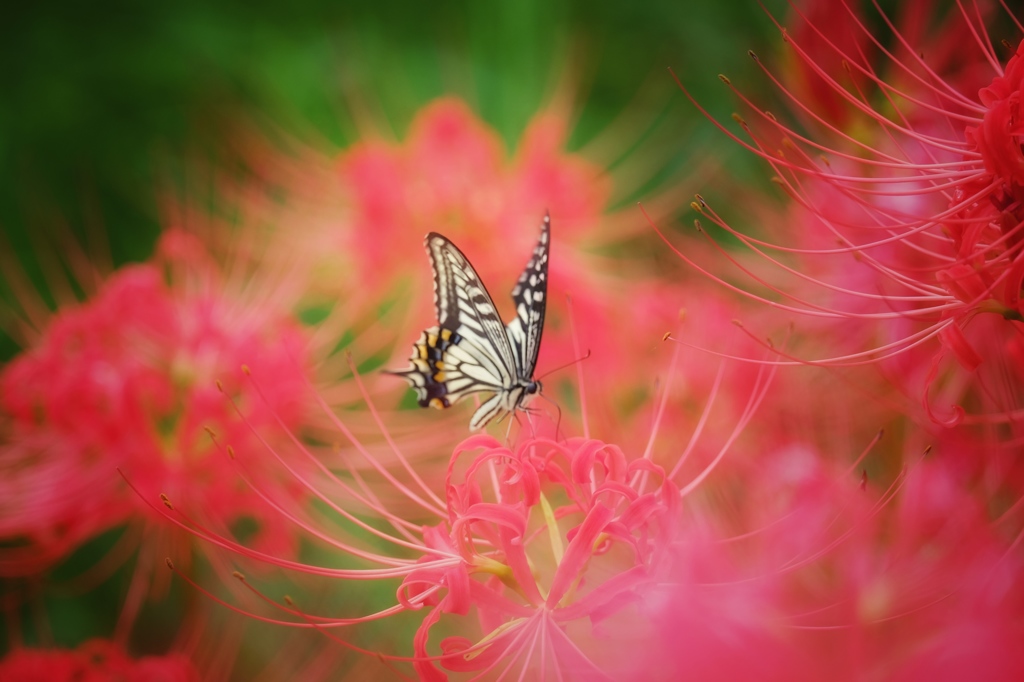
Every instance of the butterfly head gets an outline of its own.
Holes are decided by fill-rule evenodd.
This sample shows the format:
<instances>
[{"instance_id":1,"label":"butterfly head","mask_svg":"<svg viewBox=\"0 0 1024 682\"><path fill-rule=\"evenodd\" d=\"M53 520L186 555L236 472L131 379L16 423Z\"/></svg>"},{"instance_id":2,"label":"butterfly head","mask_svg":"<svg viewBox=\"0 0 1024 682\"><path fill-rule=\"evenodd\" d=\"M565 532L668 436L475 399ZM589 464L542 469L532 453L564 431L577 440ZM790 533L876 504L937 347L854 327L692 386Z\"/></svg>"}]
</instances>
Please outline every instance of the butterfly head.
<instances>
[{"instance_id":1,"label":"butterfly head","mask_svg":"<svg viewBox=\"0 0 1024 682\"><path fill-rule=\"evenodd\" d=\"M532 380L524 386L523 393L519 403L519 407L524 407L538 394L542 392L542 385L540 381L536 380Z\"/></svg>"}]
</instances>

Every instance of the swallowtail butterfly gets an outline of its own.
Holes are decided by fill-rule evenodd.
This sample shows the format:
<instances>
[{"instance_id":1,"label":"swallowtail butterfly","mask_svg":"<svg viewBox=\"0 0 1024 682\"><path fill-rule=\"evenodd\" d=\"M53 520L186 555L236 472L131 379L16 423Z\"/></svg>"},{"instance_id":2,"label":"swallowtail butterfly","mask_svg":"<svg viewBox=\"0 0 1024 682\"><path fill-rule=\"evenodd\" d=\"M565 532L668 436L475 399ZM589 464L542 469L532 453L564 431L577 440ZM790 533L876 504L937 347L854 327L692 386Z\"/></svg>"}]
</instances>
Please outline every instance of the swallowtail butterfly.
<instances>
[{"instance_id":1,"label":"swallowtail butterfly","mask_svg":"<svg viewBox=\"0 0 1024 682\"><path fill-rule=\"evenodd\" d=\"M541 389L541 383L533 378L539 351L545 316L550 242L550 217L546 214L543 219L540 237L526 266L512 292L517 314L507 326L502 322L492 299L477 273L464 254L446 237L432 231L425 237L425 245L432 264L434 277L434 301L439 325L426 329L414 345L409 369L390 372L405 378L416 392L420 406L445 409L468 394L480 392L494 393L475 412L470 423L470 430L479 430L495 418L502 418L525 406Z\"/></svg>"}]
</instances>

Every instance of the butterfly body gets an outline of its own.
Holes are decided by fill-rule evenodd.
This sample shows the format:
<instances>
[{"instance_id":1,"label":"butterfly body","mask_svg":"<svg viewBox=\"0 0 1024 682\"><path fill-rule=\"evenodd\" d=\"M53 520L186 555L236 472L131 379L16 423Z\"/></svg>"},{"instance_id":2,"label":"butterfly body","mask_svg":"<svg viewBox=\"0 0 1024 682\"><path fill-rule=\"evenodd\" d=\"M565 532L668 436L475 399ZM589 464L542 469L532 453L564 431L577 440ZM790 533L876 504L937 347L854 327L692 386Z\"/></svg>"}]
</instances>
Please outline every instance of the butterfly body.
<instances>
[{"instance_id":1,"label":"butterfly body","mask_svg":"<svg viewBox=\"0 0 1024 682\"><path fill-rule=\"evenodd\" d=\"M404 377L416 391L419 404L424 407L447 408L466 395L479 392L494 393L475 412L470 424L470 430L478 430L497 417L503 417L525 407L541 389L541 383L533 378L545 318L550 230L550 218L545 215L539 240L512 293L517 315L507 326L503 323L490 296L477 273L462 252L447 238L437 233L429 233L424 241L434 270L434 301L439 325L426 329L414 345L408 369L391 373Z\"/></svg>"}]
</instances>

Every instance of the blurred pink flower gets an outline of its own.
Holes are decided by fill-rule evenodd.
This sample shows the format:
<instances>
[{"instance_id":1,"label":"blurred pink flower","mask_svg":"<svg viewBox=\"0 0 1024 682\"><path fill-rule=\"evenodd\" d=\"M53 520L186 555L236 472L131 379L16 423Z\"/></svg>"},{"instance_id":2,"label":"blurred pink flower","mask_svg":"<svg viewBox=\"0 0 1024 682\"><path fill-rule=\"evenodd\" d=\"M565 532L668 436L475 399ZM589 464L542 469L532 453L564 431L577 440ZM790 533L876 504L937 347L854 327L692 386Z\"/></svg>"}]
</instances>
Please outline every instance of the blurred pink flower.
<instances>
[{"instance_id":1,"label":"blurred pink flower","mask_svg":"<svg viewBox=\"0 0 1024 682\"><path fill-rule=\"evenodd\" d=\"M1024 656L1016 644L1024 630L1024 587L1020 552L998 532L984 508L985 502L956 472L954 452L911 466L883 490L826 466L824 454L800 447L762 452L759 466L731 484L742 487L745 495L717 512L688 517L666 562L665 580L652 593L645 607L658 641L634 659L633 680L689 674L704 679L915 679L926 672L938 679L961 679L973 670L986 679L1013 680L1024 671Z\"/></svg>"},{"instance_id":2,"label":"blurred pink flower","mask_svg":"<svg viewBox=\"0 0 1024 682\"><path fill-rule=\"evenodd\" d=\"M559 239L572 242L599 223L610 192L609 177L599 167L563 150L568 133L565 118L553 113L536 116L521 137L514 158L508 159L501 139L460 100L448 98L433 102L418 112L404 141L399 145L378 141L364 141L348 149L338 160L341 187L352 203L352 216L338 235L345 242L341 252L359 256L354 260L357 276L369 286L381 286L409 267L396 245L409 244L418 249L423 236L430 231L442 232L474 257L478 270L501 272L509 254L529 253L535 237L533 228L545 211L550 211ZM498 291L510 290L519 272L508 271ZM563 252L560 267L567 270L573 256Z\"/></svg>"},{"instance_id":3,"label":"blurred pink flower","mask_svg":"<svg viewBox=\"0 0 1024 682\"><path fill-rule=\"evenodd\" d=\"M0 399L6 431L0 454L0 536L13 543L0 552L2 572L8 575L34 573L106 529L149 519L142 501L124 483L118 471L147 493L167 492L196 502L212 522L224 528L245 518L256 522L254 541L278 552L290 553L291 537L278 515L266 515L266 504L237 480L229 463L217 451L208 431L242 444L253 438L250 424L259 429L279 419L294 425L303 413L299 397L305 385L307 338L288 311L267 301L250 300L227 284L203 246L192 236L172 230L164 236L154 262L124 267L110 275L90 301L60 308L45 325L34 344L2 369ZM243 363L251 364L272 379L275 389L269 404L254 402L246 423L239 419L222 391L247 404L252 400L242 391ZM157 531L163 524L129 534L160 557L167 554L174 540ZM153 566L158 559L147 555L139 564Z\"/></svg>"},{"instance_id":4,"label":"blurred pink flower","mask_svg":"<svg viewBox=\"0 0 1024 682\"><path fill-rule=\"evenodd\" d=\"M16 682L109 682L114 679L123 682L199 682L200 676L194 667L185 658L175 655L132 658L118 646L106 640L90 640L74 650L16 648L0 660L0 679Z\"/></svg>"},{"instance_id":5,"label":"blurred pink flower","mask_svg":"<svg viewBox=\"0 0 1024 682\"><path fill-rule=\"evenodd\" d=\"M451 96L435 100L415 113L407 130L391 136L357 113L374 109L353 104L361 140L333 155L326 144L314 145L286 134L273 138L252 129L236 142L247 172L219 175L213 183L225 214L243 225L266 228L274 243L297 249L308 277L307 310L329 313L330 326L361 371L368 392L384 407L380 417L407 456L450 451L461 440L470 404L439 414L409 414L411 393L402 382L367 370L405 365L410 341L434 320L431 272L422 247L424 234L436 230L457 243L476 267L506 321L513 315L510 293L532 247L539 216L551 211L553 248L547 322L537 370L540 376L584 356L586 373L615 388L594 393L609 398L609 406L597 406L594 419L619 427L630 421L640 433L649 427L636 409L650 395L664 358L651 351L675 324L688 299L680 287L667 284L628 242L651 237L629 200L645 187L646 205L658 216L675 212L681 200L671 172L654 181L665 158L656 133L642 143L634 143L638 116L625 116L578 149L570 150L569 139L576 116L562 89L528 122L516 141L508 144L464 102ZM579 412L571 402L574 368L568 367L545 379L546 399L532 404L553 417L560 410L567 430L578 425ZM360 409L361 399L349 381L318 387L327 402L341 410ZM711 155L694 155L684 172L707 179L718 164ZM350 428L363 440L374 438L374 419L351 420ZM631 410L629 419L605 419L613 399ZM183 224L217 220L201 211L184 217ZM388 457L389 448L378 442L377 456ZM330 443L326 429L314 436ZM610 205L628 205L629 209L611 210Z\"/></svg>"},{"instance_id":6,"label":"blurred pink flower","mask_svg":"<svg viewBox=\"0 0 1024 682\"><path fill-rule=\"evenodd\" d=\"M857 5L811 2L793 12L799 29L782 34L792 52L792 63L777 77L752 53L756 62L779 89L807 135L753 104L722 77L752 112L750 120L737 119L754 143L741 142L771 164L778 184L796 201L797 209L769 226L767 235L745 235L700 198L693 206L741 240L752 255L727 256L753 283L747 293L785 312L800 314L831 330L838 347L802 359L817 364L846 365L882 362L904 353L925 353L924 358L910 364L922 370L903 385L923 397L926 412L937 422L955 424L969 407L972 419L1011 422L1024 406L1024 397L1004 380L1012 361L1010 350L1024 332L1020 291L1024 280L1024 212L1019 210L1024 163L1018 109L1024 64L1018 50L1003 67L988 39L984 21L1006 20L987 5L951 8L936 26L933 13L916 4L902 9L899 18L865 17ZM953 358L971 379L957 379L945 358ZM878 38L869 26L880 21L890 32ZM938 400L954 403L953 412L931 407ZM733 281L717 270L713 278Z\"/></svg>"}]
</instances>

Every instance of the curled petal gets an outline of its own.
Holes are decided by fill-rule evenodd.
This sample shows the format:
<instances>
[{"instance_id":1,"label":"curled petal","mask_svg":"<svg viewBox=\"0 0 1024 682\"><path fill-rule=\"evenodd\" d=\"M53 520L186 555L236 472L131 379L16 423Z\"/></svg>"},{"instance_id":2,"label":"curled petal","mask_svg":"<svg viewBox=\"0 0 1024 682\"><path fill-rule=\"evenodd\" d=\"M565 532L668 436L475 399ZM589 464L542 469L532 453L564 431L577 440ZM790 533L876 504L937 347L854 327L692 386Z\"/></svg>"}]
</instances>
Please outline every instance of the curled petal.
<instances>
[{"instance_id":1,"label":"curled petal","mask_svg":"<svg viewBox=\"0 0 1024 682\"><path fill-rule=\"evenodd\" d=\"M447 676L437 669L429 659L427 648L430 630L439 620L441 615L440 609L436 608L427 613L417 629L414 639L414 650L416 657L413 664L421 680L428 682L446 682Z\"/></svg>"},{"instance_id":2,"label":"curled petal","mask_svg":"<svg viewBox=\"0 0 1024 682\"><path fill-rule=\"evenodd\" d=\"M591 508L576 534L570 542L563 558L555 574L546 603L551 607L557 605L576 579L582 572L585 565L591 556L591 550L596 539L614 515L613 511L599 502Z\"/></svg>"}]
</instances>

